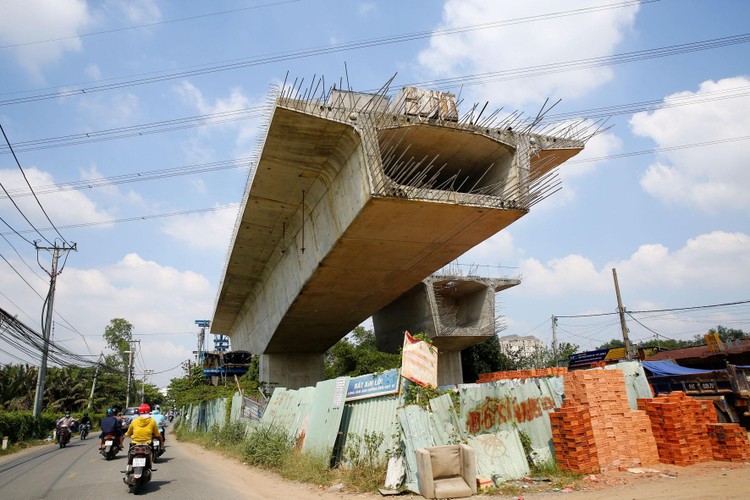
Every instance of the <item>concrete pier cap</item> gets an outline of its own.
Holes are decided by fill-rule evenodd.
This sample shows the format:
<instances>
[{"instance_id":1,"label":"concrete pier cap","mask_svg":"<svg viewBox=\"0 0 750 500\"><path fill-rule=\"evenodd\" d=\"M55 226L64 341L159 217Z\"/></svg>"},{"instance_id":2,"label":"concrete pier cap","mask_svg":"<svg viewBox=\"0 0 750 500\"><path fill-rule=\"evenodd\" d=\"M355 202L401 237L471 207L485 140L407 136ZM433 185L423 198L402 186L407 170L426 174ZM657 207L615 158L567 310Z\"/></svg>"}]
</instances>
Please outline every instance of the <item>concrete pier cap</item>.
<instances>
[{"instance_id":1,"label":"concrete pier cap","mask_svg":"<svg viewBox=\"0 0 750 500\"><path fill-rule=\"evenodd\" d=\"M383 309L442 267L526 214L534 204L558 188L554 168L581 151L586 140L570 132L555 135L535 133L534 124L520 122L516 113L506 120L484 119L471 113L460 117L453 94L406 87L391 97L388 84L375 94L333 90L314 96L315 91L285 87L275 92L269 102L266 128L243 199L215 305L211 331L231 336L233 346L260 355L262 381L291 388L315 384L322 376L323 353L362 322ZM291 375L301 365L305 369Z\"/></svg>"}]
</instances>

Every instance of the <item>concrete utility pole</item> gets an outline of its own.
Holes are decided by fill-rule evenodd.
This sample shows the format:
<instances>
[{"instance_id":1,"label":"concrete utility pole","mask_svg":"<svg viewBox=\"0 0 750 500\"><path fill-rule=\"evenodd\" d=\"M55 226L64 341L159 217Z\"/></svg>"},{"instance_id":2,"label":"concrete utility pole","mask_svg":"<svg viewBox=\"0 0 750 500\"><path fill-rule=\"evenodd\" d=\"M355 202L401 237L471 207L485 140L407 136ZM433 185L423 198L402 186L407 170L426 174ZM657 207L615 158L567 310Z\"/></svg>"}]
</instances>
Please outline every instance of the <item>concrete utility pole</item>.
<instances>
[{"instance_id":1,"label":"concrete utility pole","mask_svg":"<svg viewBox=\"0 0 750 500\"><path fill-rule=\"evenodd\" d=\"M76 251L76 245L75 243L70 246L62 245L63 246L45 247L36 246L37 253L41 250L45 250L52 251L52 258L51 269L47 273L50 277L50 286L47 298L45 301L46 313L44 322L42 326L44 343L43 343L41 363L38 374L33 409L33 417L39 417L42 409L43 397L45 386L50 337L52 324L54 296L56 284L56 278L58 274L58 263L62 252Z\"/></svg>"},{"instance_id":2,"label":"concrete utility pole","mask_svg":"<svg viewBox=\"0 0 750 500\"><path fill-rule=\"evenodd\" d=\"M126 403L125 407L128 409L130 400L130 393L132 369L132 346L131 344L131 349L125 352L125 353L129 354L128 371L127 385L126 396Z\"/></svg>"},{"instance_id":3,"label":"concrete utility pole","mask_svg":"<svg viewBox=\"0 0 750 500\"><path fill-rule=\"evenodd\" d=\"M94 373L91 391L87 407L88 410L91 410L96 384L98 373L103 355L101 352L96 365Z\"/></svg>"},{"instance_id":4,"label":"concrete utility pole","mask_svg":"<svg viewBox=\"0 0 750 500\"><path fill-rule=\"evenodd\" d=\"M144 371L142 384L141 397L141 403L145 403L145 387L147 382L147 378L155 371L153 370L145 369Z\"/></svg>"},{"instance_id":5,"label":"concrete utility pole","mask_svg":"<svg viewBox=\"0 0 750 500\"><path fill-rule=\"evenodd\" d=\"M622 333L625 346L626 354L626 359L632 359L631 344L628 335L628 331L625 320L624 309L622 303L617 275L615 267L612 270L618 306L618 310L620 318Z\"/></svg>"},{"instance_id":6,"label":"concrete utility pole","mask_svg":"<svg viewBox=\"0 0 750 500\"><path fill-rule=\"evenodd\" d=\"M555 364L556 367L558 364L558 350L556 330L557 323L557 319L555 315L551 315L552 331L552 347Z\"/></svg>"}]
</instances>

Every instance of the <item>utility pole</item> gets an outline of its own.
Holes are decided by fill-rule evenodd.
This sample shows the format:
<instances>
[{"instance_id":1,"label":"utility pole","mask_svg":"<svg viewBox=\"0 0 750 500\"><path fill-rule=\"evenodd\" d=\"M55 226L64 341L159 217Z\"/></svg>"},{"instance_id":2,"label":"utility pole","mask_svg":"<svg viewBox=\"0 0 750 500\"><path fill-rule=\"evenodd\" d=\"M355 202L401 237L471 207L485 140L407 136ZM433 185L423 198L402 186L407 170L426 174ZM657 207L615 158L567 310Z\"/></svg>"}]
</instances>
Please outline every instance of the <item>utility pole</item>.
<instances>
[{"instance_id":1,"label":"utility pole","mask_svg":"<svg viewBox=\"0 0 750 500\"><path fill-rule=\"evenodd\" d=\"M125 407L128 409L130 400L130 392L131 382L132 368L131 370L132 364L132 345L131 349L125 352L129 355L128 370L127 386L126 395L126 403Z\"/></svg>"},{"instance_id":2,"label":"utility pole","mask_svg":"<svg viewBox=\"0 0 750 500\"><path fill-rule=\"evenodd\" d=\"M97 379L98 373L103 355L103 351L99 356L94 373L91 391L87 407L88 410L91 410Z\"/></svg>"},{"instance_id":3,"label":"utility pole","mask_svg":"<svg viewBox=\"0 0 750 500\"><path fill-rule=\"evenodd\" d=\"M198 337L198 344L196 356L196 363L202 363L202 354L204 346L205 340L205 333L206 329L210 326L210 320L195 320L195 324L201 328Z\"/></svg>"},{"instance_id":4,"label":"utility pole","mask_svg":"<svg viewBox=\"0 0 750 500\"><path fill-rule=\"evenodd\" d=\"M130 348L127 352L126 350L125 353L129 354L128 371L127 387L126 400L126 408L130 406L131 381L133 377L133 359L134 349L135 349L133 344L137 343L139 344L141 340L129 340Z\"/></svg>"},{"instance_id":5,"label":"utility pole","mask_svg":"<svg viewBox=\"0 0 750 500\"><path fill-rule=\"evenodd\" d=\"M556 367L558 364L558 350L556 330L557 323L557 319L554 313L551 317L552 331L552 347L555 365Z\"/></svg>"},{"instance_id":6,"label":"utility pole","mask_svg":"<svg viewBox=\"0 0 750 500\"><path fill-rule=\"evenodd\" d=\"M52 251L52 259L50 271L45 271L50 277L50 286L48 294L44 304L43 311L46 306L46 313L44 322L42 326L44 343L43 341L41 364L38 373L33 410L33 417L39 417L42 409L46 377L53 312L54 295L56 284L56 277L61 273L58 270L58 263L62 252L76 251L76 245L74 242L71 246L61 245L63 246L43 247L36 245L37 255L40 250Z\"/></svg>"},{"instance_id":7,"label":"utility pole","mask_svg":"<svg viewBox=\"0 0 750 500\"><path fill-rule=\"evenodd\" d=\"M623 338L625 346L626 354L626 359L632 359L631 344L628 335L628 331L625 320L624 309L622 303L616 269L612 268L614 282L618 306L618 310L619 314Z\"/></svg>"},{"instance_id":8,"label":"utility pole","mask_svg":"<svg viewBox=\"0 0 750 500\"><path fill-rule=\"evenodd\" d=\"M147 382L147 378L154 372L154 370L144 369L142 385L141 398L141 403L145 403L145 387Z\"/></svg>"}]
</instances>

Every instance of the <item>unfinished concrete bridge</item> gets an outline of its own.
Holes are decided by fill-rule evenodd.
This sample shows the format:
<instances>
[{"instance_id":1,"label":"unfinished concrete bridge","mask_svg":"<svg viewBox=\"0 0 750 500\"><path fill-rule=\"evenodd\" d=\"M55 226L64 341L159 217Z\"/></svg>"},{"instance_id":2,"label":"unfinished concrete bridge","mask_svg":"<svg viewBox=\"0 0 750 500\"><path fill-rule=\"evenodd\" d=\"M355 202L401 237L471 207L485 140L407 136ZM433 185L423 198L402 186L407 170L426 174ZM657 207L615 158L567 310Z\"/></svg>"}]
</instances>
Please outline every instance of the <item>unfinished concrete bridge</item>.
<instances>
[{"instance_id":1,"label":"unfinished concrete bridge","mask_svg":"<svg viewBox=\"0 0 750 500\"><path fill-rule=\"evenodd\" d=\"M439 328L446 313L435 300L433 273L529 212L533 205L559 186L553 169L582 150L586 137L572 129L540 131L514 114L501 122L494 113L483 119L476 109L460 118L453 95L407 87L391 99L385 87L375 94L333 90L315 98L294 88L276 93L270 102L267 129L240 210L215 307L211 332L230 335L233 347L261 355L261 380L292 388L310 385L323 378L323 353L366 319L373 316L378 345L392 349L402 340L402 326L416 317L443 349L440 361L441 383L460 383L460 350L494 334L494 291L516 284L478 280L450 301L452 328ZM429 314L438 319L430 330ZM428 305L415 310L415 301Z\"/></svg>"}]
</instances>

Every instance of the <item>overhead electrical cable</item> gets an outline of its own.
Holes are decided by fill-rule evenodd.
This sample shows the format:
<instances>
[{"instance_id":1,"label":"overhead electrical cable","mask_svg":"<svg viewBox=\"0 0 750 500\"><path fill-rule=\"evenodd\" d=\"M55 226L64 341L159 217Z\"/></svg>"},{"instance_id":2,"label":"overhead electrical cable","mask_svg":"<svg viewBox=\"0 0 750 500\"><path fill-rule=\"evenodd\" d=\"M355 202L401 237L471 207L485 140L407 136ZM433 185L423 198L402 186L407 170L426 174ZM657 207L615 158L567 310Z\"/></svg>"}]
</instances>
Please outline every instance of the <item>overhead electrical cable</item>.
<instances>
[{"instance_id":1,"label":"overhead electrical cable","mask_svg":"<svg viewBox=\"0 0 750 500\"><path fill-rule=\"evenodd\" d=\"M14 147L17 152L34 151L59 147L64 147L110 140L143 136L192 128L217 125L260 117L265 109L264 105L228 111L219 112L121 127L24 141L16 141ZM668 100L659 99L563 113L555 115L547 115L540 123L550 124L578 118L593 119L607 118L617 114L629 114L660 109L668 109L673 107L708 103L716 101L750 96L750 86L741 86L736 88L704 92L690 96L679 96ZM0 154L6 154L10 151L4 146L0 146ZM8 191L15 195L14 190Z\"/></svg>"},{"instance_id":2,"label":"overhead electrical cable","mask_svg":"<svg viewBox=\"0 0 750 500\"><path fill-rule=\"evenodd\" d=\"M11 242L4 234L0 233L0 235L6 242L16 254L23 264L35 275L41 280L45 281L45 278L39 275L36 269L35 269L29 264L26 261Z\"/></svg>"},{"instance_id":3,"label":"overhead electrical cable","mask_svg":"<svg viewBox=\"0 0 750 500\"><path fill-rule=\"evenodd\" d=\"M0 254L0 258L14 271L29 288L41 298L43 298L42 297L36 290L20 273L2 254Z\"/></svg>"},{"instance_id":4,"label":"overhead electrical cable","mask_svg":"<svg viewBox=\"0 0 750 500\"><path fill-rule=\"evenodd\" d=\"M639 310L628 310L629 313L634 314L639 314L659 312L668 312L683 311L707 309L711 308L732 306L736 305L749 304L750 300L743 300L741 301L695 306L663 309ZM597 313L573 315L554 315L558 318L580 318L589 317L606 316L620 314L617 312L613 312L609 313Z\"/></svg>"},{"instance_id":5,"label":"overhead electrical cable","mask_svg":"<svg viewBox=\"0 0 750 500\"><path fill-rule=\"evenodd\" d=\"M168 73L151 73L139 78L77 88L57 87L57 91L37 94L0 101L0 105L9 105L79 95L159 82L273 63L384 45L411 41L438 36L445 36L535 21L553 19L648 3L653 3L660 0L640 0L585 8L467 26L418 32L354 42L343 43L291 52L261 56L256 59L241 59L219 64L210 64ZM581 60L585 67L634 61L640 58L651 58L722 47L749 41L742 39L742 34L723 38L628 53L617 56L606 56ZM558 63L494 73L481 74L479 78L496 78L500 75L509 76L514 72L521 78L536 70L556 71L576 69L576 60L563 63ZM455 79L433 80L444 84ZM478 81L467 83L472 86Z\"/></svg>"},{"instance_id":6,"label":"overhead electrical cable","mask_svg":"<svg viewBox=\"0 0 750 500\"><path fill-rule=\"evenodd\" d=\"M232 160L224 160L216 162L125 174L115 176L81 180L41 186L36 190L38 194L49 194L68 189L79 190L88 189L111 185L154 180L177 176L239 168L250 168L253 157L244 157ZM565 163L582 163L615 159L640 155L650 154L743 141L750 139L750 135L739 137L720 139L698 143L692 143L602 156L577 160L570 160ZM60 226L64 229L131 221L142 218L165 217L184 214L183 211L161 215L140 217L111 221L103 221L78 225ZM0 199L11 196L20 197L29 194L24 190L5 190L5 195L0 194ZM29 231L17 231L0 217L1 221L5 223L15 234L29 243L34 244L30 241L21 234ZM211 211L211 209L199 209Z\"/></svg>"},{"instance_id":7,"label":"overhead electrical cable","mask_svg":"<svg viewBox=\"0 0 750 500\"><path fill-rule=\"evenodd\" d=\"M170 24L183 22L215 16L238 13L238 12L282 5L292 3L297 3L303 0L285 0L272 3L251 6L223 11L211 12L187 17L171 19L123 27L56 38L16 43L0 46L0 49L18 47L55 42L101 35L152 27L160 25Z\"/></svg>"},{"instance_id":8,"label":"overhead electrical cable","mask_svg":"<svg viewBox=\"0 0 750 500\"><path fill-rule=\"evenodd\" d=\"M193 209L176 212L158 214L132 217L114 220L99 221L59 226L63 229L70 229L88 227L100 225L105 225L128 222L157 219L177 216L198 214L218 211L228 209L237 209L238 205L236 204L223 206L207 208Z\"/></svg>"}]
</instances>

